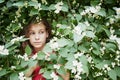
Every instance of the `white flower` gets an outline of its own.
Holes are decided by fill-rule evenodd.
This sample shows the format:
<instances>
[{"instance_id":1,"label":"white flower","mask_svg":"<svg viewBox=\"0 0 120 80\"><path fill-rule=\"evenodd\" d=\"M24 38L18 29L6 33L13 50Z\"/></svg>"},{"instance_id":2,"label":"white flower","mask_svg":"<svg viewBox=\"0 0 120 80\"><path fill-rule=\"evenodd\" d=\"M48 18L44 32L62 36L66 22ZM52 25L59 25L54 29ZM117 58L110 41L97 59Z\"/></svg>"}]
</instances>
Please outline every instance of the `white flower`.
<instances>
[{"instance_id":1,"label":"white flower","mask_svg":"<svg viewBox=\"0 0 120 80\"><path fill-rule=\"evenodd\" d=\"M107 67L107 70L110 71L112 69L109 67Z\"/></svg>"},{"instance_id":2,"label":"white flower","mask_svg":"<svg viewBox=\"0 0 120 80\"><path fill-rule=\"evenodd\" d=\"M18 54L18 58L24 59L26 61L30 60L29 59L27 54L25 53L23 56L19 55Z\"/></svg>"},{"instance_id":3,"label":"white flower","mask_svg":"<svg viewBox=\"0 0 120 80\"><path fill-rule=\"evenodd\" d=\"M74 78L76 79L74 80L81 80L81 76L77 74L76 74Z\"/></svg>"},{"instance_id":4,"label":"white flower","mask_svg":"<svg viewBox=\"0 0 120 80\"><path fill-rule=\"evenodd\" d=\"M29 60L28 55L25 53L23 56L24 60L27 61Z\"/></svg>"},{"instance_id":5,"label":"white flower","mask_svg":"<svg viewBox=\"0 0 120 80\"><path fill-rule=\"evenodd\" d=\"M61 25L62 24L57 24L56 27L60 27Z\"/></svg>"},{"instance_id":6,"label":"white flower","mask_svg":"<svg viewBox=\"0 0 120 80\"><path fill-rule=\"evenodd\" d=\"M92 57L91 56L87 58L88 62L91 63L92 61Z\"/></svg>"},{"instance_id":7,"label":"white flower","mask_svg":"<svg viewBox=\"0 0 120 80\"><path fill-rule=\"evenodd\" d=\"M16 66L11 66L12 71L14 69L16 69Z\"/></svg>"},{"instance_id":8,"label":"white flower","mask_svg":"<svg viewBox=\"0 0 120 80\"><path fill-rule=\"evenodd\" d=\"M75 74L77 71L75 67L73 67L71 72Z\"/></svg>"},{"instance_id":9,"label":"white flower","mask_svg":"<svg viewBox=\"0 0 120 80\"><path fill-rule=\"evenodd\" d=\"M18 55L18 58L24 59L24 57L20 55Z\"/></svg>"},{"instance_id":10,"label":"white flower","mask_svg":"<svg viewBox=\"0 0 120 80\"><path fill-rule=\"evenodd\" d=\"M119 51L115 51L117 52L115 53L119 55L120 53Z\"/></svg>"},{"instance_id":11,"label":"white flower","mask_svg":"<svg viewBox=\"0 0 120 80\"><path fill-rule=\"evenodd\" d=\"M120 15L120 8L115 7L112 9L116 10L117 15Z\"/></svg>"},{"instance_id":12,"label":"white flower","mask_svg":"<svg viewBox=\"0 0 120 80\"><path fill-rule=\"evenodd\" d=\"M22 36L15 38L11 40L11 43L14 44L16 42L21 40L22 38L23 40L23 36Z\"/></svg>"},{"instance_id":13,"label":"white flower","mask_svg":"<svg viewBox=\"0 0 120 80\"><path fill-rule=\"evenodd\" d=\"M37 57L37 52L36 54L32 56L32 58L34 61Z\"/></svg>"},{"instance_id":14,"label":"white flower","mask_svg":"<svg viewBox=\"0 0 120 80\"><path fill-rule=\"evenodd\" d=\"M105 70L106 68L108 72L109 71L112 69L107 65L109 64L105 64L104 67Z\"/></svg>"},{"instance_id":15,"label":"white flower","mask_svg":"<svg viewBox=\"0 0 120 80\"><path fill-rule=\"evenodd\" d=\"M90 26L90 25L88 21L84 22L86 26Z\"/></svg>"},{"instance_id":16,"label":"white flower","mask_svg":"<svg viewBox=\"0 0 120 80\"><path fill-rule=\"evenodd\" d=\"M102 8L99 6L95 6L97 7L91 7L89 8L91 13L96 13Z\"/></svg>"},{"instance_id":17,"label":"white flower","mask_svg":"<svg viewBox=\"0 0 120 80\"><path fill-rule=\"evenodd\" d=\"M46 56L45 55L45 60L50 61L52 59L50 57Z\"/></svg>"},{"instance_id":18,"label":"white flower","mask_svg":"<svg viewBox=\"0 0 120 80\"><path fill-rule=\"evenodd\" d=\"M83 11L79 14L84 15L86 15L86 13L87 12Z\"/></svg>"},{"instance_id":19,"label":"white flower","mask_svg":"<svg viewBox=\"0 0 120 80\"><path fill-rule=\"evenodd\" d=\"M74 67L72 69L72 73L75 74L77 79L77 76L79 76L81 76L79 75L83 73L83 69L82 66L83 66L81 62L78 62L76 59L74 62L73 60L73 65ZM79 78L80 77L78 77L78 78ZM76 75L76 74L77 74L77 75Z\"/></svg>"},{"instance_id":20,"label":"white flower","mask_svg":"<svg viewBox=\"0 0 120 80\"><path fill-rule=\"evenodd\" d=\"M77 34L80 35L82 34L82 31L81 26L77 25L74 29L73 31Z\"/></svg>"},{"instance_id":21,"label":"white flower","mask_svg":"<svg viewBox=\"0 0 120 80\"><path fill-rule=\"evenodd\" d=\"M50 47L53 49L59 49L58 42L55 42L51 44Z\"/></svg>"},{"instance_id":22,"label":"white flower","mask_svg":"<svg viewBox=\"0 0 120 80\"><path fill-rule=\"evenodd\" d=\"M110 24L112 24L116 21L115 20L114 18L110 18Z\"/></svg>"},{"instance_id":23,"label":"white flower","mask_svg":"<svg viewBox=\"0 0 120 80\"><path fill-rule=\"evenodd\" d=\"M60 12L62 8L63 2L61 1L62 2L58 2L54 7L56 8L55 13L59 13Z\"/></svg>"},{"instance_id":24,"label":"white flower","mask_svg":"<svg viewBox=\"0 0 120 80\"><path fill-rule=\"evenodd\" d=\"M0 45L0 54L4 55L8 55L9 54L9 50L4 47L4 45Z\"/></svg>"},{"instance_id":25,"label":"white flower","mask_svg":"<svg viewBox=\"0 0 120 80\"><path fill-rule=\"evenodd\" d=\"M50 53L46 52L45 51L46 56L45 54L45 60L50 61L52 59L48 56L50 56Z\"/></svg>"},{"instance_id":26,"label":"white flower","mask_svg":"<svg viewBox=\"0 0 120 80\"><path fill-rule=\"evenodd\" d=\"M73 66L77 66L78 65L78 61L76 60L74 61L73 62Z\"/></svg>"},{"instance_id":27,"label":"white flower","mask_svg":"<svg viewBox=\"0 0 120 80\"><path fill-rule=\"evenodd\" d=\"M83 66L81 62L80 61L77 65L77 69L78 73L82 73L83 72L83 68L81 67Z\"/></svg>"},{"instance_id":28,"label":"white flower","mask_svg":"<svg viewBox=\"0 0 120 80\"><path fill-rule=\"evenodd\" d=\"M98 11L95 7L91 7L89 8L91 12L92 13L96 13Z\"/></svg>"},{"instance_id":29,"label":"white flower","mask_svg":"<svg viewBox=\"0 0 120 80\"><path fill-rule=\"evenodd\" d=\"M50 75L53 79L54 80L58 80L58 76L54 73L56 72L52 72Z\"/></svg>"},{"instance_id":30,"label":"white flower","mask_svg":"<svg viewBox=\"0 0 120 80\"><path fill-rule=\"evenodd\" d=\"M59 50L59 48L60 50L59 45L57 41L57 38L55 37L51 40L50 41L50 45L51 49L55 50Z\"/></svg>"},{"instance_id":31,"label":"white flower","mask_svg":"<svg viewBox=\"0 0 120 80\"><path fill-rule=\"evenodd\" d=\"M60 64L57 64L55 65L54 66L55 69L60 69Z\"/></svg>"},{"instance_id":32,"label":"white flower","mask_svg":"<svg viewBox=\"0 0 120 80\"><path fill-rule=\"evenodd\" d=\"M101 76L103 74L101 72L97 72L96 75L97 76Z\"/></svg>"},{"instance_id":33,"label":"white flower","mask_svg":"<svg viewBox=\"0 0 120 80\"><path fill-rule=\"evenodd\" d=\"M117 39L116 35L111 35L110 38L112 40L116 40Z\"/></svg>"},{"instance_id":34,"label":"white flower","mask_svg":"<svg viewBox=\"0 0 120 80\"><path fill-rule=\"evenodd\" d=\"M104 80L110 80L108 78L104 78Z\"/></svg>"},{"instance_id":35,"label":"white flower","mask_svg":"<svg viewBox=\"0 0 120 80\"><path fill-rule=\"evenodd\" d=\"M43 4L48 4L46 0L41 0Z\"/></svg>"},{"instance_id":36,"label":"white flower","mask_svg":"<svg viewBox=\"0 0 120 80\"><path fill-rule=\"evenodd\" d=\"M84 54L85 53L76 52L78 53L74 54L74 56L76 59Z\"/></svg>"},{"instance_id":37,"label":"white flower","mask_svg":"<svg viewBox=\"0 0 120 80\"><path fill-rule=\"evenodd\" d=\"M21 80L25 80L27 78L23 76L25 75L23 74L25 73L21 72L20 71L18 79L19 78Z\"/></svg>"},{"instance_id":38,"label":"white flower","mask_svg":"<svg viewBox=\"0 0 120 80\"><path fill-rule=\"evenodd\" d=\"M113 62L111 63L113 68L115 67L115 62Z\"/></svg>"},{"instance_id":39,"label":"white flower","mask_svg":"<svg viewBox=\"0 0 120 80\"><path fill-rule=\"evenodd\" d=\"M104 68L108 68L108 65L106 64L105 63Z\"/></svg>"}]
</instances>

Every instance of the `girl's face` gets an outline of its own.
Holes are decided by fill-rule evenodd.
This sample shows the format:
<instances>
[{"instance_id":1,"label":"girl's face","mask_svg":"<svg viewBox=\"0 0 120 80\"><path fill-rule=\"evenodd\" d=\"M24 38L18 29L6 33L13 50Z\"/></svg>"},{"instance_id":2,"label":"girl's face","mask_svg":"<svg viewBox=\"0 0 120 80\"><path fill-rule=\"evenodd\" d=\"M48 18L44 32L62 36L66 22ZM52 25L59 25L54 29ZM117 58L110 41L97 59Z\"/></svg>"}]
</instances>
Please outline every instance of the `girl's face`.
<instances>
[{"instance_id":1,"label":"girl's face","mask_svg":"<svg viewBox=\"0 0 120 80\"><path fill-rule=\"evenodd\" d=\"M46 30L45 24L44 26L41 22L40 24L33 24L30 29L29 32L29 39L30 43L33 47L35 51L37 51L42 50L46 42L46 38L48 37L48 32Z\"/></svg>"}]
</instances>

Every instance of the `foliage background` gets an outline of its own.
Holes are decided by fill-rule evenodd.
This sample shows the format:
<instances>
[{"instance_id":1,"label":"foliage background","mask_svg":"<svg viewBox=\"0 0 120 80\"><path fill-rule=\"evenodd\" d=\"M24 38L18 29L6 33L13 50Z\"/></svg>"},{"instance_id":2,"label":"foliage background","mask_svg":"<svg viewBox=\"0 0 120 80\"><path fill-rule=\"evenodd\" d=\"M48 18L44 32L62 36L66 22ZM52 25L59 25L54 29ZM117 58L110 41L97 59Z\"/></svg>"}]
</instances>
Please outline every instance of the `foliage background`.
<instances>
[{"instance_id":1,"label":"foliage background","mask_svg":"<svg viewBox=\"0 0 120 80\"><path fill-rule=\"evenodd\" d=\"M119 80L120 78L120 22L120 1L118 0L37 0L0 0L0 80L17 80L21 80L25 78L24 75L22 75L18 74L25 71L27 66L32 66L38 59L40 64L40 65L45 67L40 72L44 72L44 76L48 79L54 78L49 75L55 70L60 74L64 74L65 70L66 70L70 71L71 75L70 74L71 80L75 79L80 80ZM47 44L44 51L37 55L37 59L31 59L25 60L26 58L25 56L21 55L19 50L20 46L20 43L25 40L27 40L19 36L21 29L34 17L38 19L44 18L48 20L51 24L53 29L53 34L54 38L52 39L50 43ZM52 50L56 51L56 54L49 55L50 61L45 59L45 54L42 53L53 51ZM56 65L57 64L62 64L62 66L58 69L57 69L52 65ZM27 47L26 50L27 55L31 53L31 51L29 47ZM53 44L52 46L51 48L51 44ZM51 64L47 64L51 62ZM60 76L59 79L61 79Z\"/></svg>"}]
</instances>

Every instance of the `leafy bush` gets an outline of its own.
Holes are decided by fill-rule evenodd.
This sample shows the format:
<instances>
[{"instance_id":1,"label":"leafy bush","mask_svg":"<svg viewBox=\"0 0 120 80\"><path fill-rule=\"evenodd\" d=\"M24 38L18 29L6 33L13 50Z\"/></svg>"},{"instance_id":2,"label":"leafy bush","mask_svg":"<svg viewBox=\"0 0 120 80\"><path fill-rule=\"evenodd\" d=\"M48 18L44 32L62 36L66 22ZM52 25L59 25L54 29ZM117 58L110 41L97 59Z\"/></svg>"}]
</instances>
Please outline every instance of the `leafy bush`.
<instances>
[{"instance_id":1,"label":"leafy bush","mask_svg":"<svg viewBox=\"0 0 120 80\"><path fill-rule=\"evenodd\" d=\"M120 28L119 30L120 24L120 1L118 0L67 0L65 1L57 0L5 0L0 0L0 36L0 79L3 80L25 80L24 73L29 65L30 66L36 64L38 60L40 64L44 68L39 71L45 73L42 75L48 79L56 78L58 76L54 76L54 71L55 71L60 74L65 74L66 69L70 72L70 76L71 80L75 79L80 80L119 80L120 78ZM33 18L39 19L43 18L47 18L50 23L52 24L53 30L53 39L46 45L44 50L42 51L44 52L39 52L38 55L33 56L33 58L29 59L28 56L31 52L31 50L28 45L26 48L26 53L23 55L21 55L20 50L20 43L26 40L23 36L19 36L21 29ZM51 54L47 59L46 57L46 53L51 52L54 50L57 54ZM61 80L60 76L58 80Z\"/></svg>"}]
</instances>

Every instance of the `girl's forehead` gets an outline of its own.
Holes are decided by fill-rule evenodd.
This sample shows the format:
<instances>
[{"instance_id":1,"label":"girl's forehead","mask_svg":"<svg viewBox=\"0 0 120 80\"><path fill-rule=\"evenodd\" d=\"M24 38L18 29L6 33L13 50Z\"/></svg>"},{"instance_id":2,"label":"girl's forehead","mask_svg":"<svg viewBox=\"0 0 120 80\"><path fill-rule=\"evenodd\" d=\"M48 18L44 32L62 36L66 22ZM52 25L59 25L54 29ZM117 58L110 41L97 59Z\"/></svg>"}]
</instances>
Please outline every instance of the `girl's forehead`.
<instances>
[{"instance_id":1,"label":"girl's forehead","mask_svg":"<svg viewBox=\"0 0 120 80\"><path fill-rule=\"evenodd\" d=\"M30 30L39 29L46 29L46 26L45 25L41 23L42 24L32 24L30 28Z\"/></svg>"}]
</instances>

